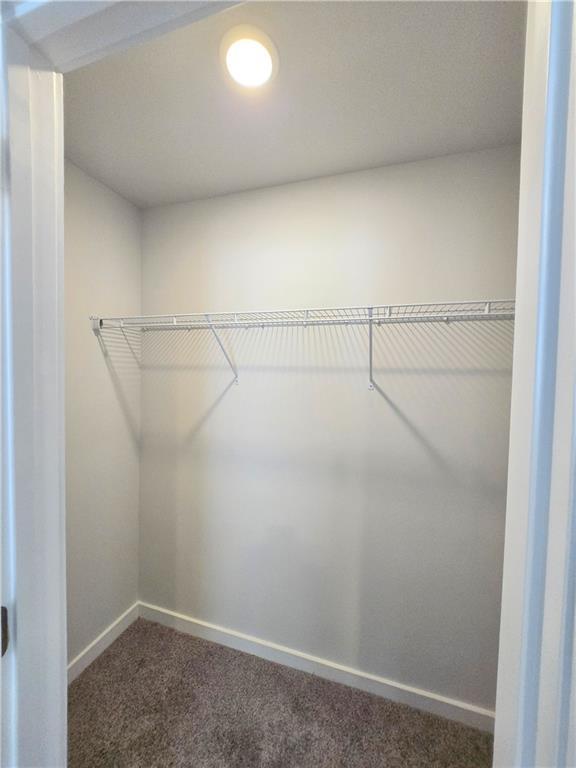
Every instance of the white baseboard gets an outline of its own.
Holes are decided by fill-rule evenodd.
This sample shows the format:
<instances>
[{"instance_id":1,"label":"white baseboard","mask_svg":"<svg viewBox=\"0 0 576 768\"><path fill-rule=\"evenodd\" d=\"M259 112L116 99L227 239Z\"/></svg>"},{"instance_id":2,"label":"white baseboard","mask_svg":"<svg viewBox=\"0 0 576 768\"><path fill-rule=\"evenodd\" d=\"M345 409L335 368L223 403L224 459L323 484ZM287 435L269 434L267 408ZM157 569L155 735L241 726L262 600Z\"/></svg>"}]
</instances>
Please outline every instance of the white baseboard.
<instances>
[{"instance_id":1,"label":"white baseboard","mask_svg":"<svg viewBox=\"0 0 576 768\"><path fill-rule=\"evenodd\" d=\"M212 641L290 667L314 674L320 677L366 691L388 699L487 731L492 732L494 727L494 712L478 706L390 680L252 636L203 621L161 607L139 602L139 613L141 617L198 637Z\"/></svg>"},{"instance_id":2,"label":"white baseboard","mask_svg":"<svg viewBox=\"0 0 576 768\"><path fill-rule=\"evenodd\" d=\"M68 664L68 683L71 683L90 664L139 617L140 609L140 602L136 602L122 614L99 635L79 654Z\"/></svg>"},{"instance_id":3,"label":"white baseboard","mask_svg":"<svg viewBox=\"0 0 576 768\"><path fill-rule=\"evenodd\" d=\"M494 727L494 712L478 706L400 683L249 635L143 602L136 602L121 615L68 664L68 683L72 681L136 620L139 616L197 637L205 639L336 682L362 690L487 731L492 732Z\"/></svg>"}]
</instances>

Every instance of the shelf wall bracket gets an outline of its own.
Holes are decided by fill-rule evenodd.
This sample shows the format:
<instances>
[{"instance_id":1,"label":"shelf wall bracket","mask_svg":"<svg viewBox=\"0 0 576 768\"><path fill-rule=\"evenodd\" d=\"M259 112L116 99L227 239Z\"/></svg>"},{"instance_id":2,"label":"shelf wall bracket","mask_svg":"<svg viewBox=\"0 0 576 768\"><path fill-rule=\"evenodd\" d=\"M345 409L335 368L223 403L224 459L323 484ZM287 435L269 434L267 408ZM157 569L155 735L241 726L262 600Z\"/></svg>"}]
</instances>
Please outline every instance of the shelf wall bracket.
<instances>
[{"instance_id":1,"label":"shelf wall bracket","mask_svg":"<svg viewBox=\"0 0 576 768\"><path fill-rule=\"evenodd\" d=\"M96 336L100 336L100 333L102 325L101 320L99 317L95 316L91 316L90 318L92 330Z\"/></svg>"},{"instance_id":2,"label":"shelf wall bracket","mask_svg":"<svg viewBox=\"0 0 576 768\"><path fill-rule=\"evenodd\" d=\"M369 342L369 390L374 390L375 386L374 384L373 371L373 308L369 306L368 311L368 320Z\"/></svg>"},{"instance_id":3,"label":"shelf wall bracket","mask_svg":"<svg viewBox=\"0 0 576 768\"><path fill-rule=\"evenodd\" d=\"M92 330L97 339L104 357L109 357L108 351L101 330L102 332L103 323L100 317L95 316L91 316L90 318Z\"/></svg>"},{"instance_id":4,"label":"shelf wall bracket","mask_svg":"<svg viewBox=\"0 0 576 768\"><path fill-rule=\"evenodd\" d=\"M209 327L213 334L222 352L234 375L234 383L237 384L239 383L238 378L238 371L236 367L231 358L227 352L225 347L217 331L214 327L210 319L210 315L206 314L205 316Z\"/></svg>"}]
</instances>

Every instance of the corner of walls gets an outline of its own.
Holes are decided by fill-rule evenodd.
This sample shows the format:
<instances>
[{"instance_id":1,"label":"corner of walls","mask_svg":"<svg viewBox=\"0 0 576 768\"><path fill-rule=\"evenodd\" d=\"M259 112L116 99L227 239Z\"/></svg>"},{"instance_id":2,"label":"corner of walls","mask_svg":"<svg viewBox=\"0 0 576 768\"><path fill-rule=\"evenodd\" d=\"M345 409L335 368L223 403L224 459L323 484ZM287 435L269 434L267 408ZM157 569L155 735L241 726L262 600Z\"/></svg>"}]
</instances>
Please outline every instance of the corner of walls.
<instances>
[{"instance_id":1,"label":"corner of walls","mask_svg":"<svg viewBox=\"0 0 576 768\"><path fill-rule=\"evenodd\" d=\"M137 501L138 515L138 559L137 596L139 602L141 599L142 569L142 538L141 534L142 526L141 522L142 502L142 428L144 415L143 414L143 403L142 392L140 392L140 415L139 422L140 428L138 446L138 497ZM147 208L137 206L139 225L139 242L140 264L139 295L139 305L138 314L144 314L144 227L146 212Z\"/></svg>"}]
</instances>

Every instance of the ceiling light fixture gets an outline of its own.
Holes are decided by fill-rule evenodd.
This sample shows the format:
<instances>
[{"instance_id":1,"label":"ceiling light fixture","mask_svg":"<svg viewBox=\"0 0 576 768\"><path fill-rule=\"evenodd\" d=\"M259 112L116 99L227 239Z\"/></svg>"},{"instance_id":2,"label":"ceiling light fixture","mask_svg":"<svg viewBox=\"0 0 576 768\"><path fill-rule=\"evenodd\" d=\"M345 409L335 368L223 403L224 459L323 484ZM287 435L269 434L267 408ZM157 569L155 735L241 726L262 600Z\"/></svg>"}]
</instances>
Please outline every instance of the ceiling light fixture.
<instances>
[{"instance_id":1,"label":"ceiling light fixture","mask_svg":"<svg viewBox=\"0 0 576 768\"><path fill-rule=\"evenodd\" d=\"M233 29L222 40L221 53L226 69L230 76L236 83L245 88L257 88L263 86L276 74L278 57L274 46L270 39L258 29L244 25Z\"/></svg>"}]
</instances>

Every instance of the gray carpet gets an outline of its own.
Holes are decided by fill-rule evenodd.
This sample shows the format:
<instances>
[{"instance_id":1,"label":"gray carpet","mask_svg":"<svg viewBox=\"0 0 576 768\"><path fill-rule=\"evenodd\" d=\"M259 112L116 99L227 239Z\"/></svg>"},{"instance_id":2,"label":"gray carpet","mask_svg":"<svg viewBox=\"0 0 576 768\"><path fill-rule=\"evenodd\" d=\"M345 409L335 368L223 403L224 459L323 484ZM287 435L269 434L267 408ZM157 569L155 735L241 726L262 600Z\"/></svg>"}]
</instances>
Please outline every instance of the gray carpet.
<instances>
[{"instance_id":1,"label":"gray carpet","mask_svg":"<svg viewBox=\"0 0 576 768\"><path fill-rule=\"evenodd\" d=\"M491 765L492 737L475 730L380 698L165 628L140 618L69 686L69 765L73 768L151 768L155 767L218 768L254 767L271 768L484 768Z\"/></svg>"}]
</instances>

